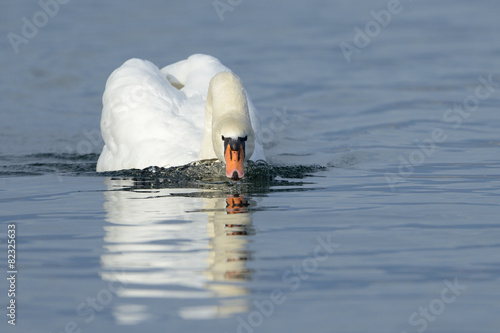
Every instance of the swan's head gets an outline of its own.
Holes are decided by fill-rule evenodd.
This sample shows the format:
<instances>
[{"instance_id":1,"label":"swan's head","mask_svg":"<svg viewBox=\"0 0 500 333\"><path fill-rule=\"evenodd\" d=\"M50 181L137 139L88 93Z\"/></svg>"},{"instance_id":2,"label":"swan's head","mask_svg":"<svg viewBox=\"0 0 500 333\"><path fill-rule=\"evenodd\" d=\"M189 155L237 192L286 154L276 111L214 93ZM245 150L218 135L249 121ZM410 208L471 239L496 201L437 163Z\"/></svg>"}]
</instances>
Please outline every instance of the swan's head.
<instances>
[{"instance_id":1,"label":"swan's head","mask_svg":"<svg viewBox=\"0 0 500 333\"><path fill-rule=\"evenodd\" d=\"M226 171L226 176L231 179L236 180L243 178L245 174L244 169L245 162L253 155L255 137L254 132L251 126L246 126L245 122L237 121L230 121L216 131L216 136L213 141L216 154L221 161L225 163Z\"/></svg>"},{"instance_id":2,"label":"swan's head","mask_svg":"<svg viewBox=\"0 0 500 333\"><path fill-rule=\"evenodd\" d=\"M222 136L221 137L224 144L224 158L226 166L226 177L236 180L243 178L244 174L244 163L246 152L245 147L245 143L248 138L247 136L234 138Z\"/></svg>"}]
</instances>

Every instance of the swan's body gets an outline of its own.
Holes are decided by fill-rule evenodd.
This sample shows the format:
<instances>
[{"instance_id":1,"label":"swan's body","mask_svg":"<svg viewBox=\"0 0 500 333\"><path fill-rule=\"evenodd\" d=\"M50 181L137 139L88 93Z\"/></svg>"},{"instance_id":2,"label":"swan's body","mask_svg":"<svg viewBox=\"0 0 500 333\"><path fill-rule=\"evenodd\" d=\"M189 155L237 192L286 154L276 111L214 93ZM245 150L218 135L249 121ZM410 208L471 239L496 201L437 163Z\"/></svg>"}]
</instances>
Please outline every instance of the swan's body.
<instances>
[{"instance_id":1,"label":"swan's body","mask_svg":"<svg viewBox=\"0 0 500 333\"><path fill-rule=\"evenodd\" d=\"M168 167L183 165L197 160L217 158L229 165L227 157L235 155L241 147L245 160L265 159L262 147L256 136L259 130L259 124L255 109L241 83L240 79L215 58L204 55L193 55L187 59L159 69L149 61L134 59L129 60L111 74L107 82L103 98L103 107L101 121L101 131L105 144L96 167L98 172L154 166ZM241 178L238 170L235 178ZM227 146L233 150L226 150Z\"/></svg>"}]
</instances>

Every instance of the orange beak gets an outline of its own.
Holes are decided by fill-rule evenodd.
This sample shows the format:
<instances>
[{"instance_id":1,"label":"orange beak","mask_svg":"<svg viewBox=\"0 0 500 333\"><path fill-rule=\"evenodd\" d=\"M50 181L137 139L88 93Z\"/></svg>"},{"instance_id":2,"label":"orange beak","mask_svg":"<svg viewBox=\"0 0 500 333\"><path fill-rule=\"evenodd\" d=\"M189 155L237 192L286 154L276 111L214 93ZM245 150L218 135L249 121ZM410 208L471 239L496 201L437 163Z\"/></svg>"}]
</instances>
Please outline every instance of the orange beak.
<instances>
[{"instance_id":1,"label":"orange beak","mask_svg":"<svg viewBox=\"0 0 500 333\"><path fill-rule=\"evenodd\" d=\"M226 176L231 179L236 180L240 179L244 177L244 165L245 151L243 147L244 146L240 146L238 150L232 150L228 144L225 151L226 172Z\"/></svg>"}]
</instances>

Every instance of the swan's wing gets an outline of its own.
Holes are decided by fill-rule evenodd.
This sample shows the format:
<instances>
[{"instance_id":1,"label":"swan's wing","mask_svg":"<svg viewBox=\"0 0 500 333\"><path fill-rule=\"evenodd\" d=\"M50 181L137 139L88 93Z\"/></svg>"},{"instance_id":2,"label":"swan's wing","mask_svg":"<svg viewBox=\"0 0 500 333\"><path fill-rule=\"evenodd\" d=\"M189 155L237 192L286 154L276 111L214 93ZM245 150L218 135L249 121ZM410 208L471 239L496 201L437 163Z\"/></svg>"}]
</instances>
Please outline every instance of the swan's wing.
<instances>
[{"instance_id":1,"label":"swan's wing","mask_svg":"<svg viewBox=\"0 0 500 333\"><path fill-rule=\"evenodd\" d=\"M97 164L97 171L104 171L134 168L144 168L150 166L171 166L182 165L196 160L199 151L203 128L203 122L200 123L199 118L203 119L204 111L204 101L196 98L188 101L184 93L175 88L168 82L155 65L148 61L132 59L126 62L119 68L112 73L107 82L103 98L103 108L101 120L101 132L105 142L105 146Z\"/></svg>"},{"instance_id":2,"label":"swan's wing","mask_svg":"<svg viewBox=\"0 0 500 333\"><path fill-rule=\"evenodd\" d=\"M222 65L218 59L209 55L199 54L195 54L186 59L167 66L161 69L161 72L171 84L181 87L181 89L186 95L188 97L198 94L202 96L203 100L206 100L210 80L218 73L224 71L231 71L226 66Z\"/></svg>"},{"instance_id":3,"label":"swan's wing","mask_svg":"<svg viewBox=\"0 0 500 333\"><path fill-rule=\"evenodd\" d=\"M254 130L255 136L255 140L254 151L249 160L255 161L260 160L266 161L264 150L261 140L261 128L259 115L251 100L250 96L246 93L249 111L251 123Z\"/></svg>"}]
</instances>

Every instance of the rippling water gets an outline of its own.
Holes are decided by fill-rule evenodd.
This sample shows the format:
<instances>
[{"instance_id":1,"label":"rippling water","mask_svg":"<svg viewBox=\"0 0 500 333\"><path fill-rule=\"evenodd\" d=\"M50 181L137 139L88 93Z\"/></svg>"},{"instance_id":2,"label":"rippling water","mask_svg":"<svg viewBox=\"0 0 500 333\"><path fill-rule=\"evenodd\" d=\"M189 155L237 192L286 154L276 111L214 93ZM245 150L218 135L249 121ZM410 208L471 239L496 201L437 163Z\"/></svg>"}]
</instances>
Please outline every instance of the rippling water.
<instances>
[{"instance_id":1,"label":"rippling water","mask_svg":"<svg viewBox=\"0 0 500 333\"><path fill-rule=\"evenodd\" d=\"M0 199L1 243L7 239L7 224L17 224L17 326L8 325L5 314L0 324L4 332L135 332L140 331L197 332L499 332L500 248L500 117L500 37L499 4L494 1L368 1L233 1L209 2L122 1L120 5L91 1L53 5L42 7L39 2L0 4L0 69ZM236 183L222 177L219 164L208 161L171 169L152 168L97 174L94 167L103 144L99 134L100 102L106 77L128 57L146 58L162 66L198 52L213 54L241 77L257 108L262 112L263 137L270 164L251 164L246 179ZM15 47L9 39L9 32L23 36L24 22L37 20L39 27ZM8 282L4 282L0 299L8 305Z\"/></svg>"}]
</instances>

